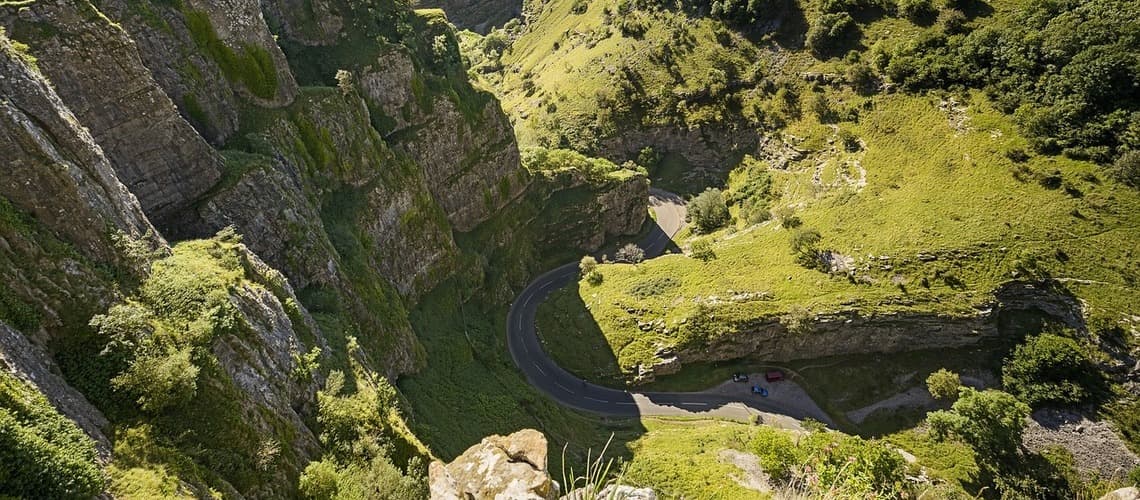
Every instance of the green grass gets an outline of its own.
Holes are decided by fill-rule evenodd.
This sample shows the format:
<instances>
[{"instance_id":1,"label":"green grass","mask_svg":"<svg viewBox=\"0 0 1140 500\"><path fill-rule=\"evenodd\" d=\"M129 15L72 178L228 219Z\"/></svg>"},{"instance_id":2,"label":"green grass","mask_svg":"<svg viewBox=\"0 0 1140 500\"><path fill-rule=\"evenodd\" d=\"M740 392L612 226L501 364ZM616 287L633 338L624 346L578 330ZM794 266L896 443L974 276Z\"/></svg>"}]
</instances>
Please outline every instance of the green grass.
<instances>
[{"instance_id":1,"label":"green grass","mask_svg":"<svg viewBox=\"0 0 1140 500\"><path fill-rule=\"evenodd\" d=\"M1033 157L1023 168L1012 163L1003 152L1025 144L1010 122L977 96L970 98L970 131L955 132L933 98L892 95L873 98L873 109L855 123L843 124L866 142L866 150L854 153L821 151L782 171L771 171L775 207L792 206L805 227L818 229L823 236L821 247L853 257L859 284L798 265L789 248L790 232L771 222L752 227L738 226L714 234L716 259L706 263L681 256L666 256L636 266L620 264L600 266L606 280L596 288L582 283L579 295L627 375L640 363L651 363L659 346L679 346L733 332L739 322L784 315L795 305L816 313L851 311L864 315L890 313L933 313L950 317L968 317L1003 283L1015 278L1050 276L1067 280L1064 285L1090 305L1089 316L1116 322L1140 299L1132 286L1140 275L1140 262L1134 258L1133 243L1140 238L1140 196L1099 176L1095 165L1056 157ZM865 185L821 186L811 180L819 158L833 163L858 161L866 172ZM713 306L715 321L692 326L708 296L726 297L746 292L766 293L773 299ZM788 132L804 138L802 147L822 147L833 132L810 117L790 124ZM644 297L629 294L638 283L667 276L681 283L666 293ZM1060 168L1065 181L1081 192L1080 196L1041 186L1032 176ZM670 333L640 331L637 322L663 321ZM920 253L936 254L939 259L926 263L915 258ZM856 182L864 176L855 168Z\"/></svg>"},{"instance_id":2,"label":"green grass","mask_svg":"<svg viewBox=\"0 0 1140 500\"><path fill-rule=\"evenodd\" d=\"M720 461L719 455L722 450L729 449L751 453L752 439L756 433L756 427L731 422L643 419L647 434L627 445L634 456L627 464L623 479L628 484L650 487L666 498L739 499L769 498L769 496L743 487L733 480L733 476L742 474L738 466Z\"/></svg>"},{"instance_id":3,"label":"green grass","mask_svg":"<svg viewBox=\"0 0 1140 500\"><path fill-rule=\"evenodd\" d=\"M694 18L678 12L638 10L623 12L630 4L616 0L592 1L584 13L574 14L574 1L558 1L541 4L531 29L525 29L498 61L506 70L486 76L502 93L504 111L523 118L515 125L522 145L568 146L590 153L603 138L614 137L624 125L697 125L712 123L727 116L740 117L743 113L727 105L720 97L728 93L726 82L751 79L754 61L767 57L734 33L724 30L722 23L706 18ZM623 32L622 24L644 24L644 33ZM718 36L733 40L734 49L720 43ZM599 108L613 110L603 116Z\"/></svg>"},{"instance_id":4,"label":"green grass","mask_svg":"<svg viewBox=\"0 0 1140 500\"><path fill-rule=\"evenodd\" d=\"M271 56L267 49L254 45L246 45L239 50L234 50L218 37L206 12L183 9L187 26L196 44L210 56L218 65L227 79L232 82L241 82L253 95L266 99L272 99L278 91L277 69Z\"/></svg>"}]
</instances>

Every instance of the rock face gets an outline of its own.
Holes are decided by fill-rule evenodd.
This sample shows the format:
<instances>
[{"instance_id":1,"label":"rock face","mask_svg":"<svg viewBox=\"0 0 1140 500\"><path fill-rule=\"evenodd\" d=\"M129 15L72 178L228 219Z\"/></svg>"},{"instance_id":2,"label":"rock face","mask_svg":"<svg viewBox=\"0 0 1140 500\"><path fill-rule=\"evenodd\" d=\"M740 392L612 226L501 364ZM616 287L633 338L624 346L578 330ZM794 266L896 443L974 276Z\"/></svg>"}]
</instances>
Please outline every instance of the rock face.
<instances>
[{"instance_id":1,"label":"rock face","mask_svg":"<svg viewBox=\"0 0 1140 500\"><path fill-rule=\"evenodd\" d=\"M30 383L94 439L104 460L124 442L152 437L162 456L124 458L134 472L171 472L180 488L238 498L295 497L302 469L325 452L312 429L318 388L329 362L350 364L356 376L394 378L423 366L424 354L409 323L408 307L447 278L485 280L487 262L503 263L493 295L507 298L537 261L536 232L517 230L545 214L543 202L564 194L587 215L572 243L592 249L608 236L636 231L645 215L645 177L598 185L578 183L531 188L531 178L522 167L511 126L492 95L468 83L453 30L438 12L414 11L402 3L317 0L41 0L0 5L0 157L6 162L0 181L0 355L0 369ZM517 476L503 485L478 485L466 469L448 469L455 491L499 487L505 498L552 498L555 489L545 471L546 441L534 431L484 442L492 469ZM148 407L138 402L145 389L116 381L151 343L166 342L168 332L184 357L155 369L158 387L172 379L196 384L174 406ZM206 313L180 307L203 298L229 300ZM204 323L188 326L170 310L189 311ZM175 291L176 295L146 298L153 285ZM219 286L210 279L235 271L242 276ZM183 241L209 237L231 225L234 229L208 241ZM178 270L153 282L148 279L172 266Z\"/></svg>"},{"instance_id":2,"label":"rock face","mask_svg":"<svg viewBox=\"0 0 1140 500\"><path fill-rule=\"evenodd\" d=\"M389 135L399 137L395 145L412 157L423 170L427 183L436 199L446 212L449 221L457 231L467 232L494 214L526 188L525 177L521 175L519 151L510 123L497 101L484 95L471 96L483 105L461 110L454 99L444 95L434 96L426 106L417 103L415 86L420 84L413 71L414 65L411 55L406 50L391 50L380 55L374 65L361 69L361 89L369 103L393 124ZM445 21L437 19L427 24L429 38L440 37L454 44L454 34Z\"/></svg>"},{"instance_id":3,"label":"rock face","mask_svg":"<svg viewBox=\"0 0 1140 500\"><path fill-rule=\"evenodd\" d=\"M649 192L649 181L644 175L638 174L622 179L588 180L577 170L559 172L535 181L536 190L542 198L540 204L548 208L535 222L542 227L537 233L545 238L548 247L571 247L584 252L597 251L610 238L637 234L647 217L646 202Z\"/></svg>"},{"instance_id":4,"label":"rock face","mask_svg":"<svg viewBox=\"0 0 1140 500\"><path fill-rule=\"evenodd\" d=\"M446 12L450 21L460 28L467 29L480 33L485 34L494 28L502 26L512 19L520 17L522 13L523 2L516 0L429 0L420 4L426 7L440 8Z\"/></svg>"},{"instance_id":5,"label":"rock face","mask_svg":"<svg viewBox=\"0 0 1140 500\"><path fill-rule=\"evenodd\" d=\"M734 167L745 153L755 153L761 138L754 129L744 126L721 126L708 129L693 129L666 127L626 130L611 138L602 141L597 154L618 163L635 158L644 147L653 147L658 153L680 155L690 165L684 176L686 182L699 185L714 182L726 178L728 170Z\"/></svg>"},{"instance_id":6,"label":"rock face","mask_svg":"<svg viewBox=\"0 0 1140 500\"><path fill-rule=\"evenodd\" d=\"M134 43L123 30L104 16L87 0L51 0L34 2L22 8L6 7L0 9L0 23L7 27L10 36L28 45L40 69L51 82L59 96L102 148L122 181L138 199L148 215L160 221L184 208L213 185L220 176L220 157L177 112L171 101L155 81L140 59Z\"/></svg>"},{"instance_id":7,"label":"rock face","mask_svg":"<svg viewBox=\"0 0 1140 500\"><path fill-rule=\"evenodd\" d=\"M530 429L524 429L508 436L492 435L466 451L449 464L434 462L430 465L429 472L431 498L438 500L467 499L487 499L548 500L557 498L557 490L546 469L547 441L540 432Z\"/></svg>"},{"instance_id":8,"label":"rock face","mask_svg":"<svg viewBox=\"0 0 1140 500\"><path fill-rule=\"evenodd\" d=\"M659 355L660 361L654 366L639 366L638 381L647 382L657 375L675 373L684 364L699 361L719 361L749 357L774 361L784 361L850 354L889 353L968 346L999 335L998 318L1003 312L1032 310L1056 318L1079 330L1084 328L1079 304L1074 298L1054 291L1043 283L1011 282L997 291L993 303L983 307L973 317L955 317L935 314L915 313L886 314L868 317L852 314L822 314L812 317L810 330L802 333L791 333L778 317L762 317L730 326L735 333L717 336L713 341L678 347L675 352L666 349ZM683 328L704 328L701 321L689 321ZM661 329L666 325L654 323L650 328Z\"/></svg>"},{"instance_id":9,"label":"rock face","mask_svg":"<svg viewBox=\"0 0 1140 500\"><path fill-rule=\"evenodd\" d=\"M93 438L104 459L111 449L105 433L107 418L60 376L60 370L44 345L65 338L73 326L67 323L70 316L102 307L118 296L116 284L106 276L108 270L119 270L125 277L137 273L136 263L116 244L115 237L144 242L143 247L161 248L165 245L145 216L136 199L118 179L101 149L35 67L31 58L0 32L0 132L0 156L6 160L4 175L0 179L0 277L4 282L0 312L0 368L34 385L62 412Z\"/></svg>"}]
</instances>

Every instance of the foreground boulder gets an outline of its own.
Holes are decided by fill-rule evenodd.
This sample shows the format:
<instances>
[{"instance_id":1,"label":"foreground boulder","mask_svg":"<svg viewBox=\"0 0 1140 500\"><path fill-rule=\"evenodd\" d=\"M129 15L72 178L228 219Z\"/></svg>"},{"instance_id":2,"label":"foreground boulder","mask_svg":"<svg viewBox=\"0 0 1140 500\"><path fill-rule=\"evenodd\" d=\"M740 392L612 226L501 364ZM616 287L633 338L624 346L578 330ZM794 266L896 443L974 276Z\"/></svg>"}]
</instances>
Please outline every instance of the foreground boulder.
<instances>
[{"instance_id":1,"label":"foreground boulder","mask_svg":"<svg viewBox=\"0 0 1140 500\"><path fill-rule=\"evenodd\" d=\"M431 499L541 499L545 500L557 498L557 488L549 476L547 469L547 440L540 432L530 429L525 429L506 436L494 435L471 447L449 464L434 461L429 468Z\"/></svg>"}]
</instances>

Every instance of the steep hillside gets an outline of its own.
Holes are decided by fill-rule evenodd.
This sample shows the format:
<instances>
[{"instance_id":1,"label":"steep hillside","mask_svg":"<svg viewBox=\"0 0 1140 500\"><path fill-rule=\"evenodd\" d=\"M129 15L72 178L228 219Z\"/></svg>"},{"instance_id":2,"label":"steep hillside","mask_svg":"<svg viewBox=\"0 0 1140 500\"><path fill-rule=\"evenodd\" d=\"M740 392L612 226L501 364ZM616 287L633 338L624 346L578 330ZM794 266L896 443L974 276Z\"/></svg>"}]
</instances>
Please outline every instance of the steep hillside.
<instances>
[{"instance_id":1,"label":"steep hillside","mask_svg":"<svg viewBox=\"0 0 1140 500\"><path fill-rule=\"evenodd\" d=\"M452 28L438 11L414 11L401 3L208 1L24 1L0 4L1 154L9 163L0 185L0 273L7 284L0 292L0 348L4 378L0 417L5 443L0 493L84 498L104 491L119 497L185 497L276 498L333 494L414 498L426 495L424 462L433 453L411 434L401 415L409 410L388 381L425 367L429 361L408 317L421 298L444 283L460 283L467 294L490 289L491 303L504 302L540 263L547 245L592 250L613 236L636 233L644 220L645 176L635 171L617 177L546 177L540 168L524 168L512 131L494 96L469 83ZM578 207L603 223L540 239L536 232L512 232L509 224L564 219Z\"/></svg>"},{"instance_id":2,"label":"steep hillside","mask_svg":"<svg viewBox=\"0 0 1140 500\"><path fill-rule=\"evenodd\" d=\"M1096 372L1074 398L1055 397L1051 405L1074 406L1094 419L1110 419L1134 449L1137 339L1136 242L1140 241L1140 195L1136 192L1139 65L1133 2L975 2L652 2L568 1L530 2L524 22L482 36L464 35L462 44L475 76L498 90L523 144L567 148L645 167L654 185L689 195L690 228L676 240L683 254L636 264L602 264L586 279L553 295L539 310L539 333L554 360L587 380L620 387L643 382L663 390L698 390L720 383L732 370L789 367L844 428L876 435L913 426L934 406L880 412L863 426L863 408L913 389L926 394L923 377L941 367L965 370L1040 407L1017 379L1014 345L1057 334L1074 342L1065 346Z\"/></svg>"}]
</instances>

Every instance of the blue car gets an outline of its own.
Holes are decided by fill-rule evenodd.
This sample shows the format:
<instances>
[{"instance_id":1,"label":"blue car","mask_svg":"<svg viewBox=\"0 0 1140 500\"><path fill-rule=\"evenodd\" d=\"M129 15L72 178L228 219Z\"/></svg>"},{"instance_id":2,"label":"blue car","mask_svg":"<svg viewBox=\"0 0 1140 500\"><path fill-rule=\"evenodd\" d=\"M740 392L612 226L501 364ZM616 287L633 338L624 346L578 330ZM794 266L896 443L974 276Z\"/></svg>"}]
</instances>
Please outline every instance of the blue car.
<instances>
[{"instance_id":1,"label":"blue car","mask_svg":"<svg viewBox=\"0 0 1140 500\"><path fill-rule=\"evenodd\" d=\"M762 397L768 397L769 393L767 389L754 384L751 389L751 393L760 395Z\"/></svg>"}]
</instances>

